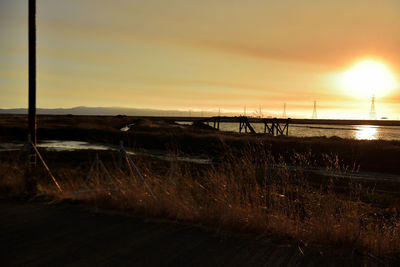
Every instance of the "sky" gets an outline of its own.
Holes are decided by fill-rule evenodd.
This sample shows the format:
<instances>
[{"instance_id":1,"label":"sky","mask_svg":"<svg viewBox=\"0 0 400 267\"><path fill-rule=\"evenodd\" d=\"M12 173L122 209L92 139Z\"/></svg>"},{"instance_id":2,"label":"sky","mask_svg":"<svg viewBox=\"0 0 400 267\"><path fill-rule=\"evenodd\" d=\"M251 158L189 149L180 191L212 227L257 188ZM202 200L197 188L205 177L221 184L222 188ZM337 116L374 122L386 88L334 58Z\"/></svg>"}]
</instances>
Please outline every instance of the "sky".
<instances>
[{"instance_id":1,"label":"sky","mask_svg":"<svg viewBox=\"0 0 400 267\"><path fill-rule=\"evenodd\" d=\"M315 99L319 118L368 118L372 95L344 87L339 81L342 74L358 62L367 59L375 60L385 65L397 82L384 94L376 93L376 110L379 117L400 118L400 29L399 24L400 0L301 0L167 0L84 0L37 0L37 106L43 108L66 108L78 106L101 107L121 107L165 109L243 112L245 106L248 114L261 109L264 116L280 116L285 102L289 117L311 117ZM0 0L0 108L22 108L28 106L28 49L27 0Z\"/></svg>"}]
</instances>

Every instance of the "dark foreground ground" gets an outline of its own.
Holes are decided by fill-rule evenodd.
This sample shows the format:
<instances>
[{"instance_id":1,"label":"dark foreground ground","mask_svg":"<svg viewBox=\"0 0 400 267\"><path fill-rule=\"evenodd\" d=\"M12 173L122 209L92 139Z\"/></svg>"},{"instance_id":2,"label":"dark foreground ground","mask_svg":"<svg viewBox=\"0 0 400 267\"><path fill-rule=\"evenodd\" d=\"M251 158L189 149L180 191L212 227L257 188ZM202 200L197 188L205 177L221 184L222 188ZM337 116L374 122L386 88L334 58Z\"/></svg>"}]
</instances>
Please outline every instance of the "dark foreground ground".
<instances>
[{"instance_id":1,"label":"dark foreground ground","mask_svg":"<svg viewBox=\"0 0 400 267\"><path fill-rule=\"evenodd\" d=\"M287 241L258 240L253 238L227 235L210 231L196 227L163 222L149 221L138 218L101 211L96 211L77 203L51 203L43 201L31 201L11 199L0 199L0 265L5 266L161 266L383 266L398 265L399 262L381 259L368 255L363 255L349 248L307 247L302 244L294 244Z\"/></svg>"}]
</instances>

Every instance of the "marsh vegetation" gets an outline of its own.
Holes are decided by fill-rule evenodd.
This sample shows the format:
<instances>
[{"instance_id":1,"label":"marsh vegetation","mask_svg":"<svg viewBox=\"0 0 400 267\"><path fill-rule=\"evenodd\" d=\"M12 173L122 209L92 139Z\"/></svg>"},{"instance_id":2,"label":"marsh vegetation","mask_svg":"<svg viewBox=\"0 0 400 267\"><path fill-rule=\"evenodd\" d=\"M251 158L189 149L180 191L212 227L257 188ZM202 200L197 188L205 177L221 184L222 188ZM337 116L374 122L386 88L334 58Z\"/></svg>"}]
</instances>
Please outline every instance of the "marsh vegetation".
<instances>
[{"instance_id":1,"label":"marsh vegetation","mask_svg":"<svg viewBox=\"0 0 400 267\"><path fill-rule=\"evenodd\" d=\"M194 224L227 232L233 232L257 237L266 236L292 240L304 246L315 244L346 247L372 253L376 255L398 257L400 253L400 237L399 196L393 192L383 193L376 192L373 184L361 184L350 179L328 178L320 179L302 170L314 164L311 154L302 154L294 153L291 158L291 164L298 167L294 170L285 167L286 162L280 157L275 157L259 146L250 146L238 153L226 153L223 162L207 166L172 161L168 162L146 157L133 158L145 180L146 186L137 174L127 164L119 165L117 155L106 152L102 155L107 171L100 169L96 171L88 178L88 172L91 162L82 160L86 157L93 158L94 154L88 151L66 164L61 164L60 158L71 158L72 153L48 152L47 157L54 173L63 189L60 193L45 172L39 170L28 178L36 181L38 195L50 197L54 200L74 199L99 207L152 218L160 218ZM0 171L1 191L9 195L24 195L25 185L24 160L17 160L18 155L14 155L13 160L2 159ZM349 171L348 167L340 164L336 157L325 155L325 165L328 170L342 172ZM281 168L272 168L278 164Z\"/></svg>"}]
</instances>

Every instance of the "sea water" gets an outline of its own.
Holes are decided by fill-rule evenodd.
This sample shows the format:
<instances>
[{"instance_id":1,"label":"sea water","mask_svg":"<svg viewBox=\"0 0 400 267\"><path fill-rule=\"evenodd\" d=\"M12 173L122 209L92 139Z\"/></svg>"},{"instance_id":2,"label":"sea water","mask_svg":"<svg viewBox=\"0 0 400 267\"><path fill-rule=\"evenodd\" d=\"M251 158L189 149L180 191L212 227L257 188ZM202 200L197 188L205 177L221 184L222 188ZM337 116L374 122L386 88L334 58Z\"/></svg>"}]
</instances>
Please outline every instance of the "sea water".
<instances>
[{"instance_id":1,"label":"sea water","mask_svg":"<svg viewBox=\"0 0 400 267\"><path fill-rule=\"evenodd\" d=\"M289 136L304 137L311 137L320 136L331 137L335 136L343 138L362 140L375 140L379 139L384 140L400 140L400 127L392 126L361 125L313 125L293 124L289 124ZM239 132L239 123L224 123L220 122L220 130L224 131ZM260 123L251 123L251 124L257 133L264 133L264 124Z\"/></svg>"}]
</instances>

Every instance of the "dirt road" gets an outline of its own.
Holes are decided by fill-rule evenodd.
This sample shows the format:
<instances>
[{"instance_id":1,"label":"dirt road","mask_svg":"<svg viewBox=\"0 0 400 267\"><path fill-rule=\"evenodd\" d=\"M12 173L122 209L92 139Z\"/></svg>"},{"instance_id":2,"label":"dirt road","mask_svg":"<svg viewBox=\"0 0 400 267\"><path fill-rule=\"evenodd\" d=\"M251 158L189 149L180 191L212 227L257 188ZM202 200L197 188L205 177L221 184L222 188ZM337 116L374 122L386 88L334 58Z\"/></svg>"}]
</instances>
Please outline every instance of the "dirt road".
<instances>
[{"instance_id":1,"label":"dirt road","mask_svg":"<svg viewBox=\"0 0 400 267\"><path fill-rule=\"evenodd\" d=\"M382 265L395 263L381 260L371 256L362 255L349 248L305 247L290 242L234 236L230 236L196 227L170 223L150 221L144 219L98 211L80 204L66 203L51 203L43 201L35 201L0 199L0 266L169 266L310 266L335 266Z\"/></svg>"}]
</instances>

